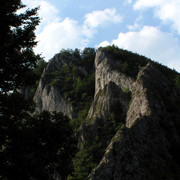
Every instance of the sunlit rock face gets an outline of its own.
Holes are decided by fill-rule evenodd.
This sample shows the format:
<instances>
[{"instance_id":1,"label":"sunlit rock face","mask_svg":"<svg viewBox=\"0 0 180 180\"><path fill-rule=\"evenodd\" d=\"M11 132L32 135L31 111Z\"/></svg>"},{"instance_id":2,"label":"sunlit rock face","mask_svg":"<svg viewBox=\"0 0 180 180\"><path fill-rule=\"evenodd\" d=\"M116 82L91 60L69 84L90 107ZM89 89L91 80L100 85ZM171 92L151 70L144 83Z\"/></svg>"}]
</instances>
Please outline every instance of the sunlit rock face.
<instances>
[{"instance_id":1,"label":"sunlit rock face","mask_svg":"<svg viewBox=\"0 0 180 180\"><path fill-rule=\"evenodd\" d=\"M106 52L102 50L98 50L96 54L95 63L96 70L95 89L95 94L97 94L98 93L100 89L104 89L105 85L107 85L110 81L115 83L117 85L122 89L128 89L131 91L133 90L135 79L129 77L122 73L117 71L118 70L113 70L116 65L117 61L106 56Z\"/></svg>"}]
</instances>

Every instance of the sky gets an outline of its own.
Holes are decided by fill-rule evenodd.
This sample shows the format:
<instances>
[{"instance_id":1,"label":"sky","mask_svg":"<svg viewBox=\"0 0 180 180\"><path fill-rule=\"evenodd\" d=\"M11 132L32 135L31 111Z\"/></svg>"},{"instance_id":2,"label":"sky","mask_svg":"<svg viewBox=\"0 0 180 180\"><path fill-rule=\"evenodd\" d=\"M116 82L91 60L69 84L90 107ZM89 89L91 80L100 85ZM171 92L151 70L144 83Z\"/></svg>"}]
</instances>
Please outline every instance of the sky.
<instances>
[{"instance_id":1,"label":"sky","mask_svg":"<svg viewBox=\"0 0 180 180\"><path fill-rule=\"evenodd\" d=\"M180 5L180 0L21 0L29 8L40 6L39 15L41 22L37 28L36 33L38 44L34 51L37 53L41 53L46 61L50 60L55 54L59 53L61 49L73 49L77 48L82 49L86 47L96 48L114 44L120 48L128 50L140 54L180 72L180 11L179 13Z\"/></svg>"}]
</instances>

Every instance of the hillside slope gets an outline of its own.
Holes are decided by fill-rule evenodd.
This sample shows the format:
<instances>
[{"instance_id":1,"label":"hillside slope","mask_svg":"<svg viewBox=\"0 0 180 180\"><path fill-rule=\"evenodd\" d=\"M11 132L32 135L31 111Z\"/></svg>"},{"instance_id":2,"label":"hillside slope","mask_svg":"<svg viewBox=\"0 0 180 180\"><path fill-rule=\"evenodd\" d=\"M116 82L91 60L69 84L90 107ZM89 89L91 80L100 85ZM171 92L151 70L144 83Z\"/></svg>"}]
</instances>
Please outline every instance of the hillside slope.
<instances>
[{"instance_id":1,"label":"hillside slope","mask_svg":"<svg viewBox=\"0 0 180 180\"><path fill-rule=\"evenodd\" d=\"M65 50L55 56L49 63L42 75L37 89L35 94L34 99L37 104L37 111L42 111L44 110L62 112L70 117L75 130L78 141L78 151L76 155L73 159L74 170L68 179L76 179L107 180L112 179L116 180L135 179L180 179L180 160L179 156L180 148L180 79L180 75L176 72L167 68L144 57L112 46L104 48L99 48L96 53L96 58L94 49L88 48L81 53L77 50Z\"/></svg>"}]
</instances>

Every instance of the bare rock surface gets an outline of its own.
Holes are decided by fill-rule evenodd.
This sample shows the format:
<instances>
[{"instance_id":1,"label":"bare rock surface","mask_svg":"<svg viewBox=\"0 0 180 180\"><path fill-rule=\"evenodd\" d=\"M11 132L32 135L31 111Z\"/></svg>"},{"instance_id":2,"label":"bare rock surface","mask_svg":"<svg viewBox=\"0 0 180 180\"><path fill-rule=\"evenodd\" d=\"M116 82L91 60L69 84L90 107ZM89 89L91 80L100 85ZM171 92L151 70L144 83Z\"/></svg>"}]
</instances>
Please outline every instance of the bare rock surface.
<instances>
[{"instance_id":1,"label":"bare rock surface","mask_svg":"<svg viewBox=\"0 0 180 180\"><path fill-rule=\"evenodd\" d=\"M36 102L37 106L37 111L41 112L44 110L52 112L52 111L61 112L66 115L70 118L72 118L72 107L62 95L60 92L60 90L55 86L51 86L49 85L51 78L50 80L48 75L53 72L57 71L64 65L71 63L71 61L66 59L66 60L62 58L60 54L57 54L51 59L46 68L45 68L40 80L38 87L34 96L34 101Z\"/></svg>"},{"instance_id":2,"label":"bare rock surface","mask_svg":"<svg viewBox=\"0 0 180 180\"><path fill-rule=\"evenodd\" d=\"M96 54L95 61L96 76L95 83L95 95L100 91L98 90L104 89L105 85L107 85L110 81L113 82L120 87L122 88L120 89L128 89L131 91L133 90L135 79L132 78L127 76L124 74L112 69L112 67L117 65L116 64L115 60L108 58L105 52L101 50L98 50Z\"/></svg>"}]
</instances>

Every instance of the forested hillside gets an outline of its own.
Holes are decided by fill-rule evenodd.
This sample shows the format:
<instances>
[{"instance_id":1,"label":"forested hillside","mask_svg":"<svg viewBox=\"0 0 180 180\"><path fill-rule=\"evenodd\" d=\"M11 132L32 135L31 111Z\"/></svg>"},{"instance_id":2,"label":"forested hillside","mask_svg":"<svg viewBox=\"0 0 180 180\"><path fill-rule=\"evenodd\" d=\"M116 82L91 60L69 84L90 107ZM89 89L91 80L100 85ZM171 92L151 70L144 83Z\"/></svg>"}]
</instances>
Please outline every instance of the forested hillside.
<instances>
[{"instance_id":1,"label":"forested hillside","mask_svg":"<svg viewBox=\"0 0 180 180\"><path fill-rule=\"evenodd\" d=\"M99 58L97 52L95 60L95 50L91 48L86 48L82 51L77 49L73 50L61 50L59 54L55 55L49 63L44 72L41 78L40 83L43 88L41 93L42 103L43 104L43 98L48 101L44 96L49 96L52 87L56 87L58 92L60 93L65 101L70 104L71 108L69 112L71 115L71 121L77 141L77 149L75 157L72 158L74 169L68 179L87 179L93 168L97 167L105 152L111 140L116 133L127 126L127 117L133 98L133 94L135 90L135 83L137 80L139 74L149 63L160 72L165 79L162 79L162 85L164 81L168 81L168 87L174 91L179 91L179 75L177 72L155 62L154 62L147 58L119 48L114 46L109 46L105 48L99 48L98 52L102 52ZM167 91L167 95L162 98L169 113L174 113L178 111L179 103L178 99L174 104L171 95ZM161 89L161 84L156 87L155 85L156 92L162 94ZM47 87L49 90L49 94L43 93ZM107 80L107 85L97 87L102 83L106 83ZM51 99L59 96L51 95ZM99 73L99 71L105 73L104 75ZM180 128L177 121L177 128ZM56 94L56 90L52 92ZM104 77L107 76L108 80ZM59 103L58 106L62 106ZM59 110L63 112L63 109ZM108 67L109 70L105 69ZM48 107L52 110L50 106Z\"/></svg>"}]
</instances>

